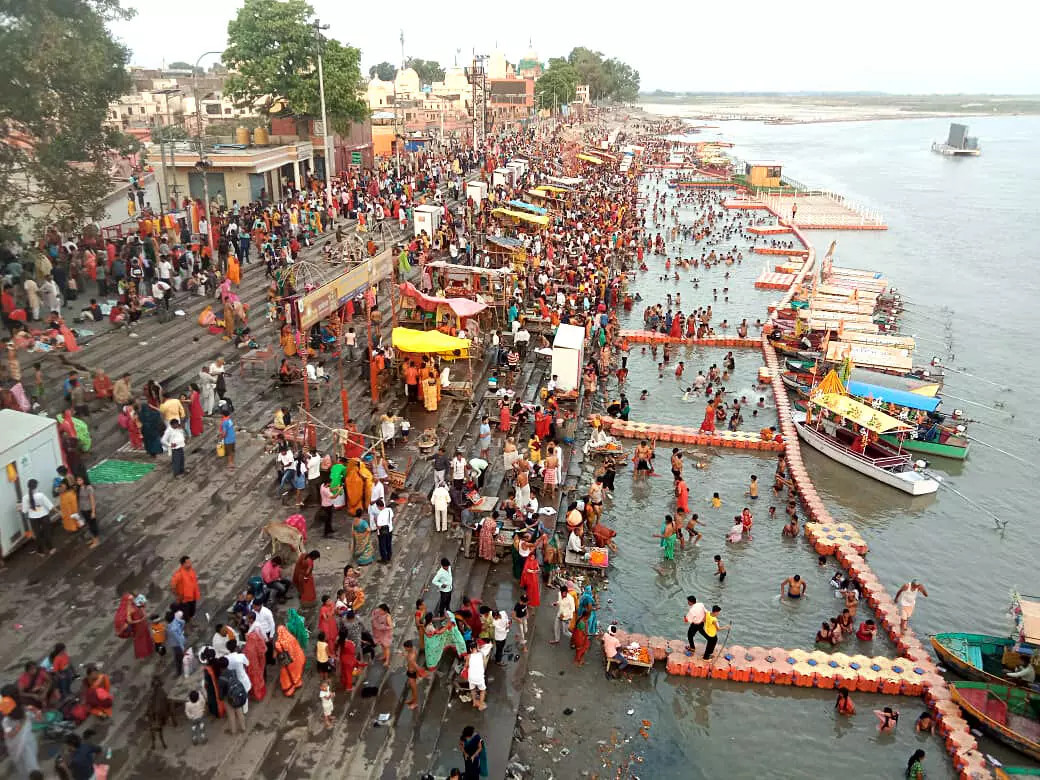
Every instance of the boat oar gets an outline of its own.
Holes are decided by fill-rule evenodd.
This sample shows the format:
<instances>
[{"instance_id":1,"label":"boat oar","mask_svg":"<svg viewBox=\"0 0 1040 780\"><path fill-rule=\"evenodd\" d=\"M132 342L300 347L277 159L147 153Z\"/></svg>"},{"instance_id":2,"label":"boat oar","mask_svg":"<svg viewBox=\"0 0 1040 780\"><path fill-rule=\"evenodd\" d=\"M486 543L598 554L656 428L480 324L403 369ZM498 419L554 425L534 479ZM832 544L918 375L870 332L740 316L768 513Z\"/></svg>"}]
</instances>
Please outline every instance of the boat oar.
<instances>
[{"instance_id":1,"label":"boat oar","mask_svg":"<svg viewBox=\"0 0 1040 780\"><path fill-rule=\"evenodd\" d=\"M1029 466L1033 465L1031 462L1021 457L981 440L972 436L967 436L968 439L973 442L987 447Z\"/></svg>"}]
</instances>

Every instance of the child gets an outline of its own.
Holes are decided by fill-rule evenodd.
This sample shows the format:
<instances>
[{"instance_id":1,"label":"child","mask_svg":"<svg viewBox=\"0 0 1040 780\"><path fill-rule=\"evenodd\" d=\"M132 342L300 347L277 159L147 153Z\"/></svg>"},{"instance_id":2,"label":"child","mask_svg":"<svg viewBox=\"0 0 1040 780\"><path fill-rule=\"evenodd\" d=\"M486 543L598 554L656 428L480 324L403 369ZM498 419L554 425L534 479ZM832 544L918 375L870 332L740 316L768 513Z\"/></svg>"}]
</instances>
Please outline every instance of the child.
<instances>
[{"instance_id":1,"label":"child","mask_svg":"<svg viewBox=\"0 0 1040 780\"><path fill-rule=\"evenodd\" d=\"M776 511L776 507L774 506L770 506L768 510L769 518L771 519L775 519Z\"/></svg>"},{"instance_id":2,"label":"child","mask_svg":"<svg viewBox=\"0 0 1040 780\"><path fill-rule=\"evenodd\" d=\"M406 667L406 675L409 692L409 696L405 703L409 709L415 710L418 706L418 697L417 680L420 675L421 671L417 663L417 652L411 639L403 643L403 653L405 657Z\"/></svg>"},{"instance_id":3,"label":"child","mask_svg":"<svg viewBox=\"0 0 1040 780\"><path fill-rule=\"evenodd\" d=\"M711 499L711 504L712 508L717 509L721 508L722 502L719 493L715 491Z\"/></svg>"},{"instance_id":4,"label":"child","mask_svg":"<svg viewBox=\"0 0 1040 780\"><path fill-rule=\"evenodd\" d=\"M893 731L898 722L899 717L899 713L894 711L891 707L885 707L882 711L875 710L874 713L879 719L879 725L878 729L880 733L887 733Z\"/></svg>"},{"instance_id":5,"label":"child","mask_svg":"<svg viewBox=\"0 0 1040 780\"><path fill-rule=\"evenodd\" d=\"M334 695L326 673L322 679L319 692L319 697L321 704L325 728L332 728L334 718L333 714L334 708ZM318 635L323 635L323 632Z\"/></svg>"},{"instance_id":6,"label":"child","mask_svg":"<svg viewBox=\"0 0 1040 780\"><path fill-rule=\"evenodd\" d=\"M659 379L663 379L663 372L664 364L662 363L658 363Z\"/></svg>"},{"instance_id":7,"label":"child","mask_svg":"<svg viewBox=\"0 0 1040 780\"><path fill-rule=\"evenodd\" d=\"M206 713L206 702L200 695L198 690L194 690L189 693L188 700L185 704L185 713L191 729L192 741L193 745L205 744L207 742L205 717Z\"/></svg>"},{"instance_id":8,"label":"child","mask_svg":"<svg viewBox=\"0 0 1040 780\"><path fill-rule=\"evenodd\" d=\"M699 525L703 525L699 520L699 515L694 512L687 521L686 526L686 532L690 539L694 541L695 546L699 544L703 535L695 529Z\"/></svg>"},{"instance_id":9,"label":"child","mask_svg":"<svg viewBox=\"0 0 1040 780\"><path fill-rule=\"evenodd\" d=\"M744 507L741 516L742 529L743 533L747 535L748 540L752 542L753 538L751 531L753 524L753 516L748 507Z\"/></svg>"},{"instance_id":10,"label":"child","mask_svg":"<svg viewBox=\"0 0 1040 780\"><path fill-rule=\"evenodd\" d=\"M732 543L740 542L743 537L744 529L742 520L740 516L734 516L733 524L727 535L726 540L727 542Z\"/></svg>"},{"instance_id":11,"label":"child","mask_svg":"<svg viewBox=\"0 0 1040 780\"><path fill-rule=\"evenodd\" d=\"M156 653L161 656L166 655L167 622L161 618L159 614L154 614L150 616L150 630Z\"/></svg>"},{"instance_id":12,"label":"child","mask_svg":"<svg viewBox=\"0 0 1040 780\"><path fill-rule=\"evenodd\" d=\"M716 565L716 573L719 579L719 583L721 584L725 581L727 574L726 568L721 556L722 555L714 555L714 561Z\"/></svg>"},{"instance_id":13,"label":"child","mask_svg":"<svg viewBox=\"0 0 1040 780\"><path fill-rule=\"evenodd\" d=\"M648 390L644 389L641 392L640 396L640 400L647 400L648 398Z\"/></svg>"},{"instance_id":14,"label":"child","mask_svg":"<svg viewBox=\"0 0 1040 780\"><path fill-rule=\"evenodd\" d=\"M407 444L411 426L410 422L406 419L402 419L400 423L401 432L403 443Z\"/></svg>"},{"instance_id":15,"label":"child","mask_svg":"<svg viewBox=\"0 0 1040 780\"><path fill-rule=\"evenodd\" d=\"M748 495L751 500L757 500L759 495L758 484L758 479L756 475L751 475L750 480Z\"/></svg>"},{"instance_id":16,"label":"child","mask_svg":"<svg viewBox=\"0 0 1040 780\"><path fill-rule=\"evenodd\" d=\"M330 665L329 647L327 641L326 636L324 631L319 631L317 635L317 639L315 651L316 665L322 682L327 682L331 666Z\"/></svg>"}]
</instances>

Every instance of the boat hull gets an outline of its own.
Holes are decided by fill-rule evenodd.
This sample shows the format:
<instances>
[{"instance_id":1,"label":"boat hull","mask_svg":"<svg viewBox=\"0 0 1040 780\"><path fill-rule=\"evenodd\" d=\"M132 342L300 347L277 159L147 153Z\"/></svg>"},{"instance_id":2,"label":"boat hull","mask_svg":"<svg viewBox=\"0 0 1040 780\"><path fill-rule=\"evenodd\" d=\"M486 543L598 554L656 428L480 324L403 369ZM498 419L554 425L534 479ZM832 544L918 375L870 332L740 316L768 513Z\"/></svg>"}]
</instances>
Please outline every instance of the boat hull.
<instances>
[{"instance_id":1,"label":"boat hull","mask_svg":"<svg viewBox=\"0 0 1040 780\"><path fill-rule=\"evenodd\" d=\"M967 459L970 444L960 446L935 442L929 442L907 438L902 441L902 447L906 450L941 457L960 460ZM899 439L891 435L883 435L879 438L895 447L900 444Z\"/></svg>"},{"instance_id":2,"label":"boat hull","mask_svg":"<svg viewBox=\"0 0 1040 780\"><path fill-rule=\"evenodd\" d=\"M932 494L938 490L938 483L933 479L925 477L912 471L896 472L874 465L865 459L860 458L834 443L828 438L805 425L805 414L794 411L793 416L798 436L811 447L832 459L864 475L911 495L916 496Z\"/></svg>"},{"instance_id":3,"label":"boat hull","mask_svg":"<svg viewBox=\"0 0 1040 780\"><path fill-rule=\"evenodd\" d=\"M956 632L935 634L929 637L932 647L942 664L962 678L992 684L1008 685L1012 684L1022 688L1030 686L989 673L964 656L970 653L960 652L957 647L962 647L966 650L973 646L979 649L979 659L988 656L998 659L998 654L1002 656L1004 648L1014 647L1014 641L1007 637Z\"/></svg>"},{"instance_id":4,"label":"boat hull","mask_svg":"<svg viewBox=\"0 0 1040 780\"><path fill-rule=\"evenodd\" d=\"M953 701L959 705L969 719L977 723L982 731L995 739L1035 760L1040 761L1040 744L1022 730L1027 723L1035 725L1037 719L1026 715L1016 714L1017 723L1011 723L1008 719L1012 713L1009 707L1004 723L1000 722L987 714L986 692L992 690L992 694L1003 700L1031 696L1028 692L1003 685L993 685L970 683L954 683L950 685Z\"/></svg>"}]
</instances>

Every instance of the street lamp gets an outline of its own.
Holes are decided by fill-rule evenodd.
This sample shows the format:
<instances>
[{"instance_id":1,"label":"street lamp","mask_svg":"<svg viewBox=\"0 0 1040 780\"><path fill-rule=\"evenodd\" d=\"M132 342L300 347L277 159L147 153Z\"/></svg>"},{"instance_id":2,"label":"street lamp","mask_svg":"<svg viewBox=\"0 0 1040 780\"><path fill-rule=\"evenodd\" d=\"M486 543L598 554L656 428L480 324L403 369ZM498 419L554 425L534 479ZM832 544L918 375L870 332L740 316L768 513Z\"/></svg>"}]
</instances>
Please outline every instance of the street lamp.
<instances>
[{"instance_id":1,"label":"street lamp","mask_svg":"<svg viewBox=\"0 0 1040 780\"><path fill-rule=\"evenodd\" d=\"M205 52L199 56L193 69L193 93L195 105L197 127L196 127L199 161L196 166L200 170L203 180L204 210L207 226L207 241L211 254L211 262L216 262L217 253L213 237L212 222L210 211L210 201L208 185L208 169L212 165L205 158L203 151L202 120L197 81L199 65L203 58L210 55L223 55L223 50Z\"/></svg>"},{"instance_id":2,"label":"street lamp","mask_svg":"<svg viewBox=\"0 0 1040 780\"><path fill-rule=\"evenodd\" d=\"M328 125L323 76L323 61L321 51L321 31L329 29L329 25L321 25L319 19L314 22L318 48L318 66L319 88L323 133L323 150L325 161L325 175L327 187L331 187L332 178L335 172L335 162L330 151Z\"/></svg>"}]
</instances>

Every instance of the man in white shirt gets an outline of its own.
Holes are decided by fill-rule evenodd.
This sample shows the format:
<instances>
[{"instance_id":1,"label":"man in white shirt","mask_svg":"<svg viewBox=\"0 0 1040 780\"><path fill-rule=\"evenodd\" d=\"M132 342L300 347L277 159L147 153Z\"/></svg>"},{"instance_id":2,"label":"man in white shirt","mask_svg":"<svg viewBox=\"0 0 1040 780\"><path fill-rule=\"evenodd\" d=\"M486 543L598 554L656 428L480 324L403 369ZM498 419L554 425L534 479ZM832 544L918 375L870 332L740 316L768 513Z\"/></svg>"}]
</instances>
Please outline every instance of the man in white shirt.
<instances>
[{"instance_id":1,"label":"man in white shirt","mask_svg":"<svg viewBox=\"0 0 1040 780\"><path fill-rule=\"evenodd\" d=\"M603 636L603 648L605 657L609 660L613 659L617 663L618 667L616 671L607 673L614 679L620 677L624 670L628 665L628 661L620 652L620 639L616 636L617 629L617 625L610 625L607 631Z\"/></svg>"},{"instance_id":2,"label":"man in white shirt","mask_svg":"<svg viewBox=\"0 0 1040 780\"><path fill-rule=\"evenodd\" d=\"M451 474L453 482L453 486L458 490L462 489L466 474L468 464L461 450L457 450L455 456L451 462Z\"/></svg>"},{"instance_id":3,"label":"man in white shirt","mask_svg":"<svg viewBox=\"0 0 1040 780\"><path fill-rule=\"evenodd\" d=\"M161 439L164 449L171 454L172 472L175 478L182 476L185 472L185 435L179 419L174 418L169 421L169 425L166 429Z\"/></svg>"},{"instance_id":4,"label":"man in white shirt","mask_svg":"<svg viewBox=\"0 0 1040 780\"><path fill-rule=\"evenodd\" d=\"M307 470L308 488L311 500L320 504L321 456L315 451L309 452L305 451L304 456Z\"/></svg>"},{"instance_id":5,"label":"man in white shirt","mask_svg":"<svg viewBox=\"0 0 1040 780\"><path fill-rule=\"evenodd\" d=\"M493 619L495 647L495 662L503 666L503 654L505 643L509 634L511 623L509 616L505 611L497 611Z\"/></svg>"},{"instance_id":6,"label":"man in white shirt","mask_svg":"<svg viewBox=\"0 0 1040 780\"><path fill-rule=\"evenodd\" d=\"M550 393L554 392L557 386L558 379L558 375L552 375L550 380L547 384L547 391Z\"/></svg>"},{"instance_id":7,"label":"man in white shirt","mask_svg":"<svg viewBox=\"0 0 1040 780\"><path fill-rule=\"evenodd\" d=\"M575 608L574 600L569 596L566 586L561 586L559 599L554 604L557 608L556 618L554 622L554 639L550 640L550 644L558 644L561 636L561 625L563 632L570 636L569 624L574 614Z\"/></svg>"},{"instance_id":8,"label":"man in white shirt","mask_svg":"<svg viewBox=\"0 0 1040 780\"><path fill-rule=\"evenodd\" d=\"M356 359L357 334L352 326L344 335L343 339L347 357L349 362L354 362Z\"/></svg>"},{"instance_id":9,"label":"man in white shirt","mask_svg":"<svg viewBox=\"0 0 1040 780\"><path fill-rule=\"evenodd\" d=\"M514 343L522 358L526 357L528 347L531 336L529 332L524 325L521 325L514 337Z\"/></svg>"},{"instance_id":10,"label":"man in white shirt","mask_svg":"<svg viewBox=\"0 0 1040 780\"><path fill-rule=\"evenodd\" d=\"M584 549L582 545L582 540L580 536L572 530L569 535L567 547L567 551L580 555L584 555Z\"/></svg>"},{"instance_id":11,"label":"man in white shirt","mask_svg":"<svg viewBox=\"0 0 1040 780\"><path fill-rule=\"evenodd\" d=\"M276 626L272 611L267 606L260 602L254 601L252 607L255 618L254 625L250 627L250 631L257 631L264 639L267 645L267 652L266 656L269 664L274 662L274 641L276 633Z\"/></svg>"},{"instance_id":12,"label":"man in white shirt","mask_svg":"<svg viewBox=\"0 0 1040 780\"><path fill-rule=\"evenodd\" d=\"M382 498L375 502L378 512L376 518L376 525L380 558L381 563L390 563L392 556L393 511L387 506Z\"/></svg>"},{"instance_id":13,"label":"man in white shirt","mask_svg":"<svg viewBox=\"0 0 1040 780\"><path fill-rule=\"evenodd\" d=\"M252 685L246 669L249 665L248 659L238 648L238 644L237 640L229 639L226 644L226 652L225 656L228 660L228 667L233 672L245 689L248 694L251 690Z\"/></svg>"},{"instance_id":14,"label":"man in white shirt","mask_svg":"<svg viewBox=\"0 0 1040 780\"><path fill-rule=\"evenodd\" d=\"M440 483L434 490L431 497L431 501L434 510L435 526L435 530L439 532L448 530L448 509L451 498L450 493L445 483Z\"/></svg>"},{"instance_id":15,"label":"man in white shirt","mask_svg":"<svg viewBox=\"0 0 1040 780\"><path fill-rule=\"evenodd\" d=\"M695 645L694 638L698 632L707 637L704 633L704 625L707 613L704 605L698 602L695 596L691 595L687 598L689 607L683 621L689 624L688 633L688 643L690 651L695 651Z\"/></svg>"},{"instance_id":16,"label":"man in white shirt","mask_svg":"<svg viewBox=\"0 0 1040 780\"><path fill-rule=\"evenodd\" d=\"M446 558L442 558L440 562L440 567L432 578L431 585L437 589L439 594L438 604L436 608L436 614L442 617L446 610L450 609L450 604L453 587L453 577L450 560Z\"/></svg>"}]
</instances>

